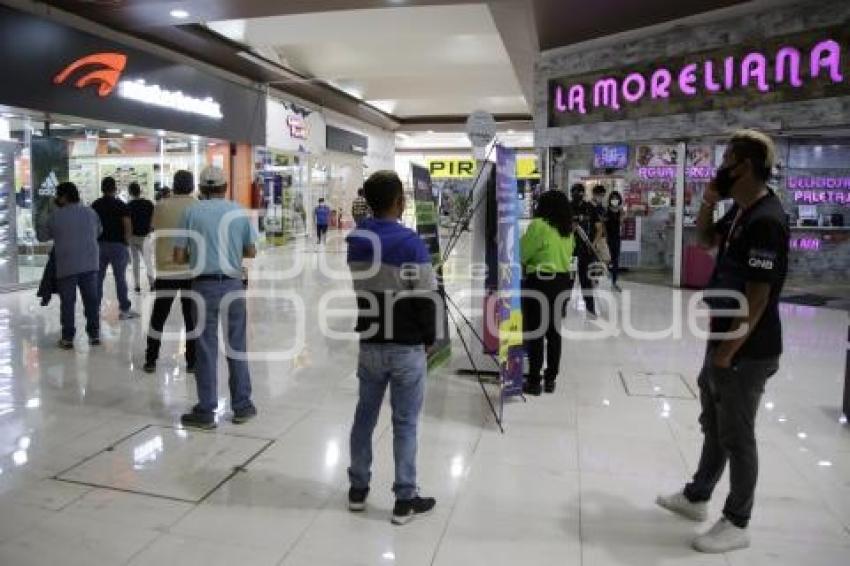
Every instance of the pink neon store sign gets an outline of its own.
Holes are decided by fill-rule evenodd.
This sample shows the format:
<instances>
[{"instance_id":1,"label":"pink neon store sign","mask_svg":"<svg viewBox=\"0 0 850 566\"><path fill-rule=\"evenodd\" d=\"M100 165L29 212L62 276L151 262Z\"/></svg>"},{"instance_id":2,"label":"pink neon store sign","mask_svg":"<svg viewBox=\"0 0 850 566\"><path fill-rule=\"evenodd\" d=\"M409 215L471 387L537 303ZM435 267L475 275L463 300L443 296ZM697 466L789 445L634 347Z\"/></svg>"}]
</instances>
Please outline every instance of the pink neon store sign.
<instances>
[{"instance_id":1,"label":"pink neon store sign","mask_svg":"<svg viewBox=\"0 0 850 566\"><path fill-rule=\"evenodd\" d=\"M788 177L787 186L792 195L795 203L810 204L826 203L850 206L850 177L796 177Z\"/></svg>"},{"instance_id":2,"label":"pink neon store sign","mask_svg":"<svg viewBox=\"0 0 850 566\"><path fill-rule=\"evenodd\" d=\"M721 60L709 59L687 62L679 68L658 67L646 73L632 72L623 78L603 77L590 84L556 85L553 92L552 104L555 114L585 115L595 109L621 110L630 105L636 105L647 100L664 101L673 96L693 97L714 95L737 90L755 89L764 94L780 86L789 86L795 89L803 88L806 82L823 79L833 84L844 83L841 67L842 46L834 39L822 39L806 52L792 46L785 46L768 53L752 51L742 57L728 56Z\"/></svg>"}]
</instances>

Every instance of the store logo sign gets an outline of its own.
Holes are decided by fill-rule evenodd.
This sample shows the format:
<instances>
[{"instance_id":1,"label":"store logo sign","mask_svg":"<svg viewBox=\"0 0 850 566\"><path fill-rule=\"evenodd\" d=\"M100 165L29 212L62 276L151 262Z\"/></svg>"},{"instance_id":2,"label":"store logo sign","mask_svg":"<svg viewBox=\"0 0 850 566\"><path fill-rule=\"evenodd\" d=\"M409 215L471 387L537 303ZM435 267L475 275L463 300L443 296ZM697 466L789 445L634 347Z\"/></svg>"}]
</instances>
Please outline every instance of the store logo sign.
<instances>
[{"instance_id":1,"label":"store logo sign","mask_svg":"<svg viewBox=\"0 0 850 566\"><path fill-rule=\"evenodd\" d=\"M306 123L303 117L297 114L290 114L287 118L287 123L290 133L290 137L303 140L307 139L307 128Z\"/></svg>"},{"instance_id":2,"label":"store logo sign","mask_svg":"<svg viewBox=\"0 0 850 566\"><path fill-rule=\"evenodd\" d=\"M621 110L644 101L666 101L674 95L686 98L707 97L740 89L753 90L766 94L781 87L801 88L806 83L820 80L832 85L844 83L841 60L842 48L839 42L832 39L821 39L807 52L789 45L780 47L774 52L765 53L757 51L745 53L742 57L730 56L712 59L686 61L679 68L657 67L646 72L628 72L623 78L604 76L588 83L556 84L551 94L554 113L584 115L595 109Z\"/></svg>"},{"instance_id":3,"label":"store logo sign","mask_svg":"<svg viewBox=\"0 0 850 566\"><path fill-rule=\"evenodd\" d=\"M90 85L97 85L97 92L100 97L106 97L113 91L126 65L127 56L119 53L96 53L76 60L67 66L58 74L53 79L54 84L62 84L74 72L85 67L96 67L96 69L89 72L79 78L75 84L76 88L84 88Z\"/></svg>"},{"instance_id":4,"label":"store logo sign","mask_svg":"<svg viewBox=\"0 0 850 566\"><path fill-rule=\"evenodd\" d=\"M195 114L215 119L223 118L220 104L210 97L200 98L189 96L180 91L172 91L155 84L147 84L144 79L126 80L119 80L127 62L127 56L120 53L96 53L76 60L64 68L53 80L54 84L63 84L74 72L86 67L97 67L76 81L75 85L78 89L96 84L98 96L105 97L111 94L117 86L119 97L150 105L187 113Z\"/></svg>"}]
</instances>

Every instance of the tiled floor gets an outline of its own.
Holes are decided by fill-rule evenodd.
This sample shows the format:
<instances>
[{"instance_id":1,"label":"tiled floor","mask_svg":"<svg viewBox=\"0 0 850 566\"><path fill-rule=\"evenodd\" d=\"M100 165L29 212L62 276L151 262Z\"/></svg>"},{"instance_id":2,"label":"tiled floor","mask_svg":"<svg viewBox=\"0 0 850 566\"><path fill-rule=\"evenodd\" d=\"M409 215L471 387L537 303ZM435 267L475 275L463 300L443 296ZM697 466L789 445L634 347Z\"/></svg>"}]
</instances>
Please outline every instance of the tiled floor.
<instances>
[{"instance_id":1,"label":"tiled floor","mask_svg":"<svg viewBox=\"0 0 850 566\"><path fill-rule=\"evenodd\" d=\"M326 292L347 289L341 254L289 248L267 252L256 262L253 288L263 291L251 304L250 344L268 356L251 362L260 418L240 428L228 423L224 382L220 428L211 434L174 430L177 417L194 399L193 380L185 373L177 343L166 344L157 375L141 374L144 322L119 322L113 301L104 312L104 346L92 351L81 339L74 353L56 349L58 304L41 309L30 291L0 297L0 565L18 566L56 564L341 565L618 565L835 566L848 563L850 552L850 429L839 421L848 320L847 312L795 306L783 306L787 352L780 373L770 381L759 419L762 467L751 549L726 556L699 556L688 543L698 529L655 508L654 494L678 488L695 466L700 442L697 401L690 398L703 347L686 329L682 337L642 341L627 336L566 343L557 394L507 404L504 436L497 431L477 383L443 368L430 375L420 435L419 479L424 491L439 498L435 514L401 528L391 526L392 439L388 412L379 421L372 496L366 514L353 516L345 510L347 435L357 395L353 371L357 344L319 331L319 304ZM675 303L670 289L630 284L632 324L644 330L666 329ZM304 268L281 284L260 281L261 276L299 266ZM567 324L574 332L593 326L572 310ZM351 318L341 315L327 321L330 330L349 330ZM282 361L273 353L291 348L297 355ZM51 479L61 475L90 486ZM711 506L715 515L723 504L720 497ZM171 330L179 330L179 316L173 317ZM299 316L308 322L297 332ZM628 395L623 380L635 387Z\"/></svg>"}]
</instances>

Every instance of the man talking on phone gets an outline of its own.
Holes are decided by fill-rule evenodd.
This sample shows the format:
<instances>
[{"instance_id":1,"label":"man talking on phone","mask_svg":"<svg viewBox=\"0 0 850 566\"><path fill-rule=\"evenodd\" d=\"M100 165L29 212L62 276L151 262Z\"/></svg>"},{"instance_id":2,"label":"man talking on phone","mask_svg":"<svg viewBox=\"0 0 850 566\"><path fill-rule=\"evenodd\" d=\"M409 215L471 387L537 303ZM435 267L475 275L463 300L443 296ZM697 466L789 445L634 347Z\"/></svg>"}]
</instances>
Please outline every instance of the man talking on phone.
<instances>
[{"instance_id":1,"label":"man talking on phone","mask_svg":"<svg viewBox=\"0 0 850 566\"><path fill-rule=\"evenodd\" d=\"M755 431L756 415L767 380L777 372L782 351L782 331L778 305L788 266L789 232L786 214L779 199L767 185L775 162L775 147L770 138L760 132L743 130L734 134L727 145L722 165L705 194L697 221L699 240L706 248L717 249L716 266L708 290L719 296L705 298L711 309L711 333L704 366L698 380L702 410L700 418L704 439L699 465L692 481L681 492L656 499L660 506L690 520L701 522L707 519L707 505L728 461L730 469L730 489L721 518L709 531L693 540L695 550L708 553L721 553L748 547L751 541L747 529L753 507L758 473L758 458ZM715 210L719 202L731 198L735 201L732 207L718 222L714 222Z\"/></svg>"}]
</instances>

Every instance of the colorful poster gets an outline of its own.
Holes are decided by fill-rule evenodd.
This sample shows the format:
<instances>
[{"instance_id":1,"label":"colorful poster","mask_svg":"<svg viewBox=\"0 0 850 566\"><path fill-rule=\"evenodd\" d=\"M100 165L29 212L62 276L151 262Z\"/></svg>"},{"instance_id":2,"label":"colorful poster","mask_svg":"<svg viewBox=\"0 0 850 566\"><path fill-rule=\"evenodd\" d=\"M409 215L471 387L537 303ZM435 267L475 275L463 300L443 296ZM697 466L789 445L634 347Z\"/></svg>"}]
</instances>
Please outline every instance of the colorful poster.
<instances>
[{"instance_id":1,"label":"colorful poster","mask_svg":"<svg viewBox=\"0 0 850 566\"><path fill-rule=\"evenodd\" d=\"M445 308L445 290L443 285L439 233L439 211L437 199L434 194L429 169L413 164L411 168L414 196L416 223L416 229L428 248L436 273L438 284L438 292L442 300L438 308ZM443 322L442 337L435 344L430 354L428 362L430 367L447 360L450 354L450 339L448 327L448 316L445 312L439 314L438 318Z\"/></svg>"},{"instance_id":2,"label":"colorful poster","mask_svg":"<svg viewBox=\"0 0 850 566\"><path fill-rule=\"evenodd\" d=\"M57 138L33 138L31 145L33 185L34 189L33 208L33 225L36 232L36 236L39 241L47 241L46 226L47 222L55 207L54 200L58 183L69 180L69 148L66 140Z\"/></svg>"},{"instance_id":3,"label":"colorful poster","mask_svg":"<svg viewBox=\"0 0 850 566\"><path fill-rule=\"evenodd\" d=\"M498 354L502 399L522 394L524 355L522 332L521 289L521 271L519 249L519 223L520 209L516 186L516 156L513 150L497 146L497 176L496 197L498 217L498 295L497 321L499 330L499 345Z\"/></svg>"}]
</instances>

